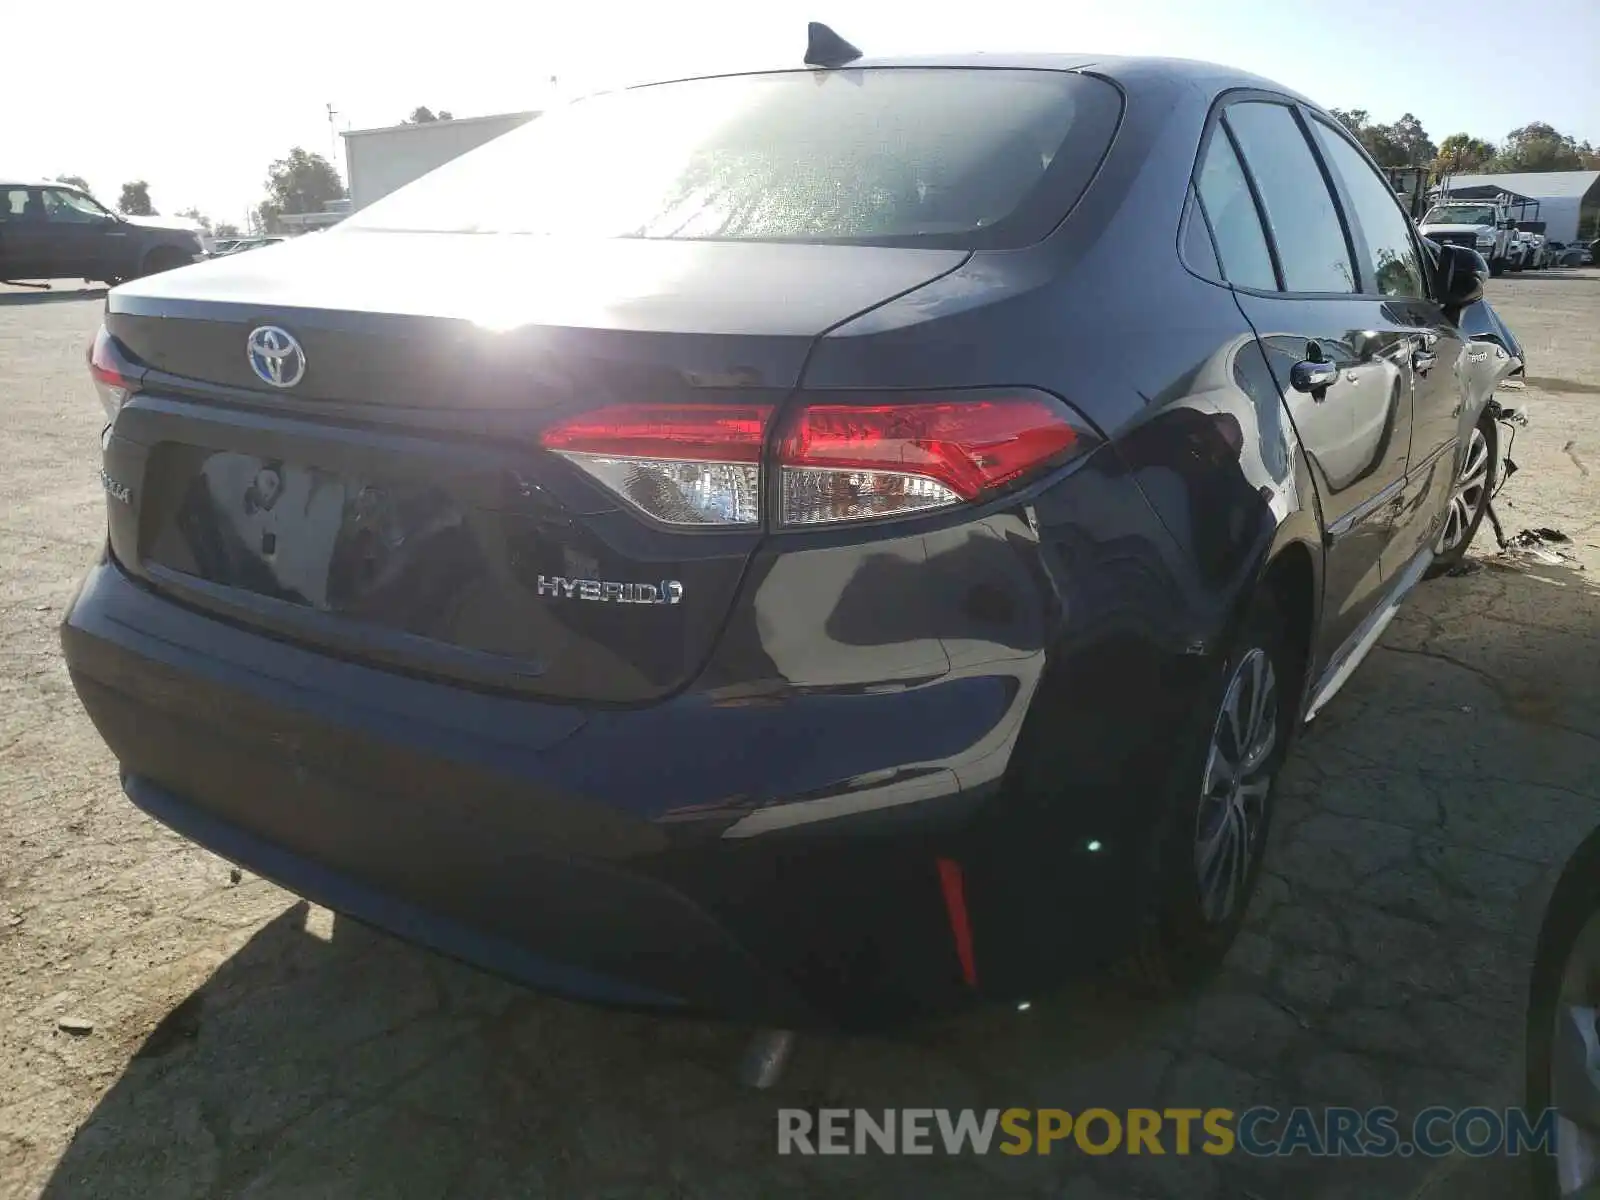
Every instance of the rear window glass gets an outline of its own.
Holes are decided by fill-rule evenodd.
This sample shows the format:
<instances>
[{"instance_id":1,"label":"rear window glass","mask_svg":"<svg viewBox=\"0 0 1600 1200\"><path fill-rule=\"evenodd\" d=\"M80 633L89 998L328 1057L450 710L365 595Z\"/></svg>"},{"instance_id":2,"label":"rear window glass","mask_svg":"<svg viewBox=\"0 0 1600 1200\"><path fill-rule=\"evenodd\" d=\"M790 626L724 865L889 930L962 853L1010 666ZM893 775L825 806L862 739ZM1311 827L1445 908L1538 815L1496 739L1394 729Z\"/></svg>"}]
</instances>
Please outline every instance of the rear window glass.
<instances>
[{"instance_id":1,"label":"rear window glass","mask_svg":"<svg viewBox=\"0 0 1600 1200\"><path fill-rule=\"evenodd\" d=\"M556 236L864 243L994 248L1027 244L1050 232L1083 190L1113 137L1121 106L1120 93L1102 79L1045 70L879 68L725 76L656 85L596 96L542 116L374 203L345 222L345 228L521 233Z\"/></svg>"}]
</instances>

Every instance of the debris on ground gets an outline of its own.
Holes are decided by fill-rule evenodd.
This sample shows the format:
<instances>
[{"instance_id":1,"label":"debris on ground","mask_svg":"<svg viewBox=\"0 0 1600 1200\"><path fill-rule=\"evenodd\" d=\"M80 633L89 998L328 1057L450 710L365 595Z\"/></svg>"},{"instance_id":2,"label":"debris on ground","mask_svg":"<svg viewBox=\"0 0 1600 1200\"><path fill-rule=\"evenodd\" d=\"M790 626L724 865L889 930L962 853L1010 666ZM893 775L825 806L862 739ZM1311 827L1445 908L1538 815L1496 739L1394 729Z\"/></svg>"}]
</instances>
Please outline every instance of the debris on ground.
<instances>
[{"instance_id":1,"label":"debris on ground","mask_svg":"<svg viewBox=\"0 0 1600 1200\"><path fill-rule=\"evenodd\" d=\"M58 1029L71 1035L81 1037L93 1033L94 1023L86 1018L76 1016L64 1016L58 1019L57 1025Z\"/></svg>"},{"instance_id":2,"label":"debris on ground","mask_svg":"<svg viewBox=\"0 0 1600 1200\"><path fill-rule=\"evenodd\" d=\"M1545 542L1554 543L1570 543L1570 538L1561 531L1547 527L1541 527L1533 529L1525 529L1507 540L1510 546L1530 546Z\"/></svg>"},{"instance_id":3,"label":"debris on ground","mask_svg":"<svg viewBox=\"0 0 1600 1200\"><path fill-rule=\"evenodd\" d=\"M230 885L236 885L240 883L242 878L242 872L238 867L232 867L229 872L229 881Z\"/></svg>"},{"instance_id":4,"label":"debris on ground","mask_svg":"<svg viewBox=\"0 0 1600 1200\"><path fill-rule=\"evenodd\" d=\"M1550 527L1539 527L1523 530L1506 539L1503 551L1506 555L1522 557L1547 565L1557 566L1564 565L1582 569L1581 565L1572 554L1547 548L1552 545L1570 544L1571 538L1561 531Z\"/></svg>"}]
</instances>

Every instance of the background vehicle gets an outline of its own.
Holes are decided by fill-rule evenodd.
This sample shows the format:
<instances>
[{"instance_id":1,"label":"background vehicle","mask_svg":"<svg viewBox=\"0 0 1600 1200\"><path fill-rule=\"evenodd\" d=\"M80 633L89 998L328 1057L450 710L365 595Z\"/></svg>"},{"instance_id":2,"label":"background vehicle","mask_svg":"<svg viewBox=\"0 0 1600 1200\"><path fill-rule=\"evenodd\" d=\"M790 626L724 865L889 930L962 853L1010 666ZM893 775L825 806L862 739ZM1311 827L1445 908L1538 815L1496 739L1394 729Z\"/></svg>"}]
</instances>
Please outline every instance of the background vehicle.
<instances>
[{"instance_id":1,"label":"background vehicle","mask_svg":"<svg viewBox=\"0 0 1600 1200\"><path fill-rule=\"evenodd\" d=\"M79 277L89 281L111 283L160 272L195 261L204 255L200 227L184 218L130 217L111 212L83 191L60 183L0 182L0 279L21 280Z\"/></svg>"},{"instance_id":2,"label":"background vehicle","mask_svg":"<svg viewBox=\"0 0 1600 1200\"><path fill-rule=\"evenodd\" d=\"M1519 235L1526 240L1527 246L1525 269L1541 269L1549 265L1549 253L1547 247L1546 226L1543 221L1519 221Z\"/></svg>"},{"instance_id":3,"label":"background vehicle","mask_svg":"<svg viewBox=\"0 0 1600 1200\"><path fill-rule=\"evenodd\" d=\"M1381 171L1331 115L1270 82L1205 64L1063 55L862 62L853 53L811 69L680 81L593 97L502 136L282 254L213 262L114 291L90 360L107 412L108 546L65 619L62 642L78 695L118 759L129 796L168 824L310 897L540 986L596 1000L731 1012L777 1024L878 1024L981 999L1014 1001L1073 973L1121 959L1154 988L1180 988L1214 965L1237 930L1262 863L1276 776L1300 724L1322 712L1447 545L1447 516L1475 483L1472 435L1509 360L1473 350L1457 319L1482 296L1484 260L1448 245L1433 266ZM647 176L626 149L661 146Z\"/></svg>"},{"instance_id":4,"label":"background vehicle","mask_svg":"<svg viewBox=\"0 0 1600 1200\"><path fill-rule=\"evenodd\" d=\"M1507 196L1492 200L1459 200L1445 197L1434 203L1418 224L1422 236L1440 244L1460 245L1474 250L1486 259L1493 275L1497 276L1508 270L1522 270L1524 247L1517 237L1516 220Z\"/></svg>"}]
</instances>

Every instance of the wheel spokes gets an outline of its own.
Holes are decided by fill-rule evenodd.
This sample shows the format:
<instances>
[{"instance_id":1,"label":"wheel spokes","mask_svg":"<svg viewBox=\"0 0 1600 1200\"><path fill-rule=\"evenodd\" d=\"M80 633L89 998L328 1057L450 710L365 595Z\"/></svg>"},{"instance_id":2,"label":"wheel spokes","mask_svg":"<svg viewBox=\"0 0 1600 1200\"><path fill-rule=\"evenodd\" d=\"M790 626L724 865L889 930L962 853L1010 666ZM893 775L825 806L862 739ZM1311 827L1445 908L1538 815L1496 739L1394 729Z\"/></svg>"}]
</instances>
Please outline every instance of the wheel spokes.
<instances>
[{"instance_id":1,"label":"wheel spokes","mask_svg":"<svg viewBox=\"0 0 1600 1200\"><path fill-rule=\"evenodd\" d=\"M1205 918L1214 922L1224 920L1231 910L1233 887L1232 881L1236 871L1235 861L1243 855L1236 811L1232 803L1222 805L1215 831L1202 859L1197 862L1201 888L1202 911Z\"/></svg>"},{"instance_id":2,"label":"wheel spokes","mask_svg":"<svg viewBox=\"0 0 1600 1200\"><path fill-rule=\"evenodd\" d=\"M1481 430L1475 427L1471 433L1466 456L1449 500L1442 529L1436 547L1436 553L1442 554L1454 549L1464 540L1474 515L1483 500L1488 488L1491 465L1488 442Z\"/></svg>"},{"instance_id":3,"label":"wheel spokes","mask_svg":"<svg viewBox=\"0 0 1600 1200\"><path fill-rule=\"evenodd\" d=\"M1271 780L1264 770L1277 743L1278 706L1274 666L1264 650L1253 649L1238 663L1228 684L1213 729L1202 785L1203 791L1196 819L1194 857L1202 914L1209 922L1220 923L1233 916L1244 898L1259 845Z\"/></svg>"}]
</instances>

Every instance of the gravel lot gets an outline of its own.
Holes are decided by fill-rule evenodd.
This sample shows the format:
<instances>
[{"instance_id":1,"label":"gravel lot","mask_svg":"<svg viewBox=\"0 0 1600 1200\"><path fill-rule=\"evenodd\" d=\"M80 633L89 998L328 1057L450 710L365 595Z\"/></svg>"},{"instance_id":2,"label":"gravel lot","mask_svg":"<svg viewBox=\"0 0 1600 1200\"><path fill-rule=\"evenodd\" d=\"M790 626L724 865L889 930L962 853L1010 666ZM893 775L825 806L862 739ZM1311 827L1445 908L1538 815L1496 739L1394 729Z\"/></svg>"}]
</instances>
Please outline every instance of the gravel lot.
<instances>
[{"instance_id":1,"label":"gravel lot","mask_svg":"<svg viewBox=\"0 0 1600 1200\"><path fill-rule=\"evenodd\" d=\"M965 1196L1255 1198L1517 1196L1504 1161L1088 1157L779 1159L774 1111L779 1106L1246 1106L1515 1103L1519 1089L1522 996L1532 941L1552 873L1600 819L1600 271L1586 268L1494 281L1490 297L1528 344L1534 426L1516 438L1517 475L1498 505L1508 531L1551 525L1573 537L1567 565L1496 556L1486 528L1471 573L1424 585L1361 672L1305 739L1288 776L1265 881L1227 970L1197 998L1162 1008L1138 1008L1096 986L1039 1001L1027 1014L983 1012L880 1041L807 1039L774 1093L742 1092L731 1078L742 1035L730 1027L597 1012L533 995L337 919L219 861L143 818L119 793L113 762L77 704L59 657L56 628L75 583L100 546L99 415L81 357L101 313L98 293L40 298L0 287L0 402L5 406L0 527L0 1197L604 1197ZM92 1023L89 1033L62 1031L63 1017Z\"/></svg>"}]
</instances>

